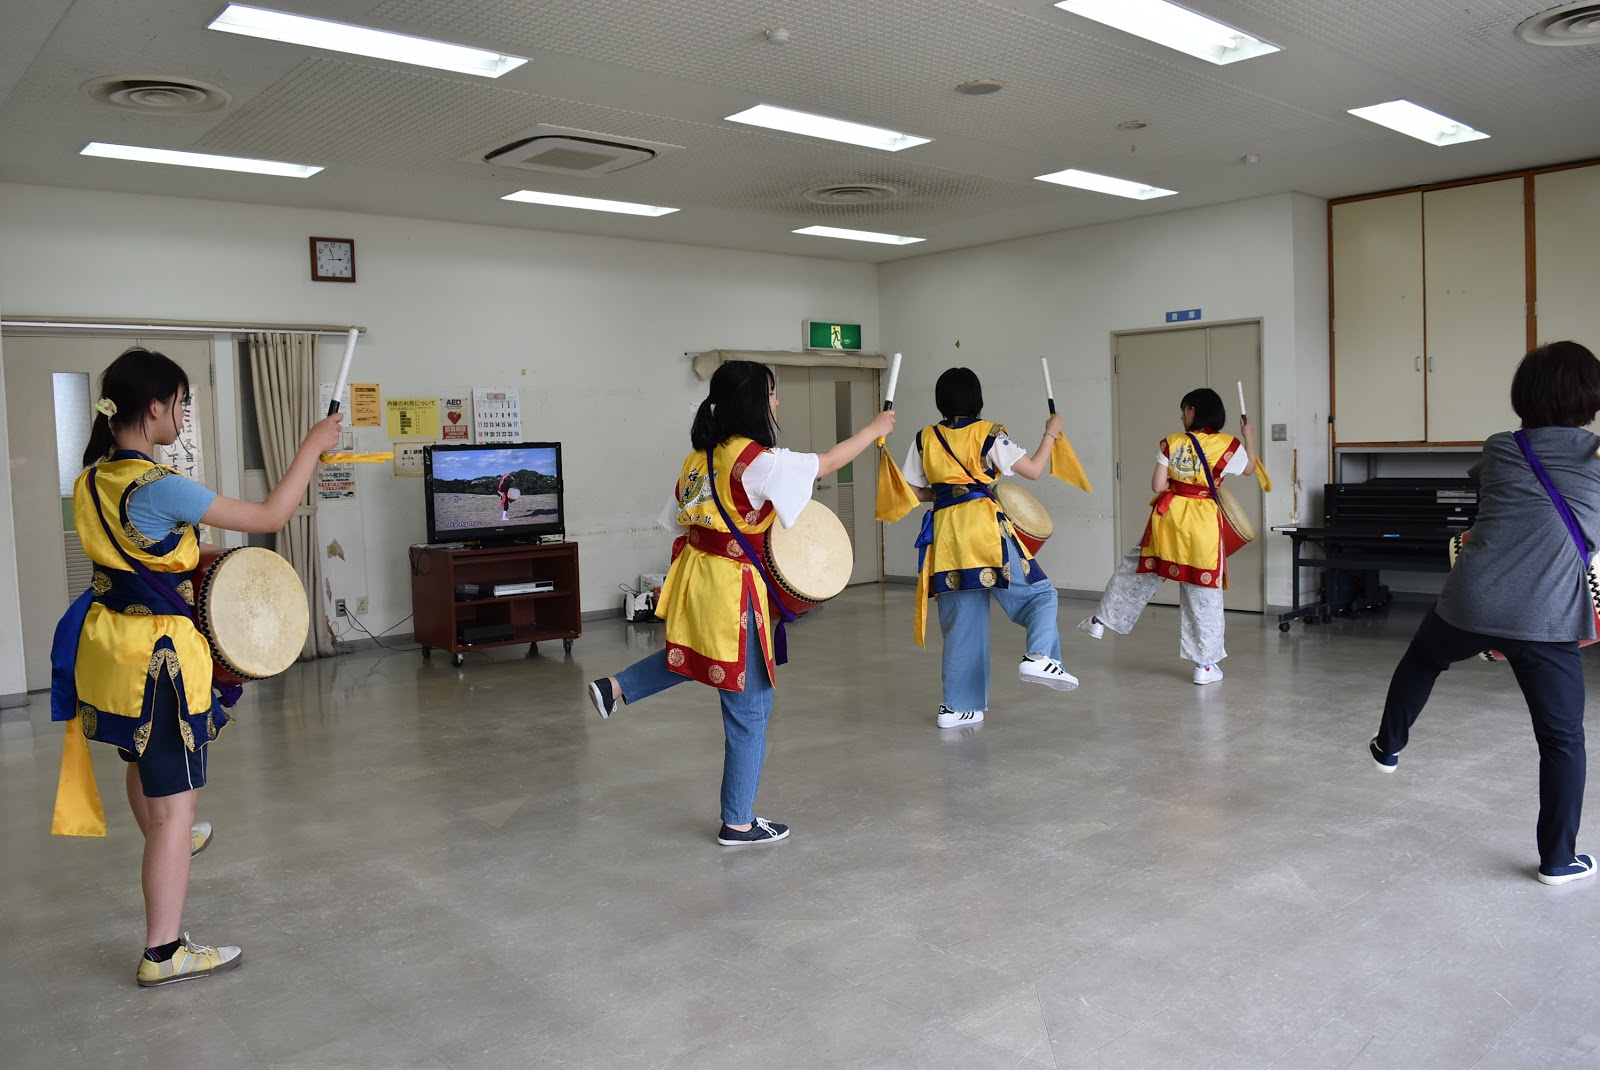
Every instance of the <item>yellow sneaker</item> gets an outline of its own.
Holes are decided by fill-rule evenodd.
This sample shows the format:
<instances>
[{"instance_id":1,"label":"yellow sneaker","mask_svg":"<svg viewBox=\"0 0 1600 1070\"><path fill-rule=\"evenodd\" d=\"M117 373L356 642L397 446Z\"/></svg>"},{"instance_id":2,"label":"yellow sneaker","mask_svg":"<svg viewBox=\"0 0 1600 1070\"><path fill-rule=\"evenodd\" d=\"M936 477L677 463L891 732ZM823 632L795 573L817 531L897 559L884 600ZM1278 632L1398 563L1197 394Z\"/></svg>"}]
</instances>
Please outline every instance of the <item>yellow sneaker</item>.
<instances>
[{"instance_id":1,"label":"yellow sneaker","mask_svg":"<svg viewBox=\"0 0 1600 1070\"><path fill-rule=\"evenodd\" d=\"M207 847L213 836L213 828L210 822L202 821L194 824L191 829L191 857L195 856Z\"/></svg>"},{"instance_id":2,"label":"yellow sneaker","mask_svg":"<svg viewBox=\"0 0 1600 1070\"><path fill-rule=\"evenodd\" d=\"M150 987L188 980L236 968L242 960L242 950L236 946L211 947L196 944L191 941L188 933L184 933L182 945L175 952L172 958L165 962L155 962L141 956L136 977L140 987Z\"/></svg>"}]
</instances>

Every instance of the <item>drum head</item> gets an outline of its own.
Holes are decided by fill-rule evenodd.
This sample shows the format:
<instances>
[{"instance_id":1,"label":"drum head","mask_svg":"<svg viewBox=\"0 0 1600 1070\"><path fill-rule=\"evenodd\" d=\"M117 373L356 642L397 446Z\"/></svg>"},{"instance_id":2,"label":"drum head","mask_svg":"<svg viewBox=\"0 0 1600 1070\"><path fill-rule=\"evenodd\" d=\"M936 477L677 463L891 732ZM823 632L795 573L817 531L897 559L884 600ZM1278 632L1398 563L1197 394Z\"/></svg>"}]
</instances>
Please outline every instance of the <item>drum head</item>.
<instances>
[{"instance_id":1,"label":"drum head","mask_svg":"<svg viewBox=\"0 0 1600 1070\"><path fill-rule=\"evenodd\" d=\"M307 601L298 573L283 557L262 547L245 547L226 552L213 568L204 587L204 613L212 645L226 662L251 678L265 678L279 674L298 660L311 623Z\"/></svg>"},{"instance_id":2,"label":"drum head","mask_svg":"<svg viewBox=\"0 0 1600 1070\"><path fill-rule=\"evenodd\" d=\"M1254 540L1256 534L1252 524L1238 499L1225 487L1219 486L1217 490L1217 498L1228 521L1237 533L1246 541Z\"/></svg>"},{"instance_id":3,"label":"drum head","mask_svg":"<svg viewBox=\"0 0 1600 1070\"><path fill-rule=\"evenodd\" d=\"M520 499L522 493L519 488L512 487L507 492L507 496L508 500L516 500Z\"/></svg>"},{"instance_id":4,"label":"drum head","mask_svg":"<svg viewBox=\"0 0 1600 1070\"><path fill-rule=\"evenodd\" d=\"M1053 520L1040 502L1026 490L1014 483L998 482L995 486L996 494L1004 511L1018 530L1023 531L1042 541L1053 535Z\"/></svg>"},{"instance_id":5,"label":"drum head","mask_svg":"<svg viewBox=\"0 0 1600 1070\"><path fill-rule=\"evenodd\" d=\"M812 602L826 601L840 593L848 583L854 564L853 551L847 531L835 514L819 502L811 501L804 508L792 527L785 528L775 523L767 533L769 559L784 583L800 596Z\"/></svg>"}]
</instances>

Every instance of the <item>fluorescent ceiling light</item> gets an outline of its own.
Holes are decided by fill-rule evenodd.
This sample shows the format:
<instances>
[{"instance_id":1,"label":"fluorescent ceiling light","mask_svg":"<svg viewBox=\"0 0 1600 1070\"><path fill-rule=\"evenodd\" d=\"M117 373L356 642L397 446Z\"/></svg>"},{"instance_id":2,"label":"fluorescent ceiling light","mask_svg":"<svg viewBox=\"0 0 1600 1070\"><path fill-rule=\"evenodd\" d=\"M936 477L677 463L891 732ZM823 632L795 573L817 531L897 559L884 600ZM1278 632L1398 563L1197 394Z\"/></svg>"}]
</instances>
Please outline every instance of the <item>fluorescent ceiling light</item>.
<instances>
[{"instance_id":1,"label":"fluorescent ceiling light","mask_svg":"<svg viewBox=\"0 0 1600 1070\"><path fill-rule=\"evenodd\" d=\"M1366 107L1350 109L1351 114L1437 146L1444 146L1489 138L1489 134L1477 130L1406 100L1401 99Z\"/></svg>"},{"instance_id":2,"label":"fluorescent ceiling light","mask_svg":"<svg viewBox=\"0 0 1600 1070\"><path fill-rule=\"evenodd\" d=\"M320 172L324 167L267 160L214 155L173 150L91 142L80 151L81 155L154 163L253 173L284 177L305 178Z\"/></svg>"},{"instance_id":3,"label":"fluorescent ceiling light","mask_svg":"<svg viewBox=\"0 0 1600 1070\"><path fill-rule=\"evenodd\" d=\"M894 245L907 245L927 240L922 238L823 226L818 225L795 230L795 234L826 237Z\"/></svg>"},{"instance_id":4,"label":"fluorescent ceiling light","mask_svg":"<svg viewBox=\"0 0 1600 1070\"><path fill-rule=\"evenodd\" d=\"M1226 64L1279 51L1279 47L1166 0L1058 0L1056 7L1218 65Z\"/></svg>"},{"instance_id":5,"label":"fluorescent ceiling light","mask_svg":"<svg viewBox=\"0 0 1600 1070\"><path fill-rule=\"evenodd\" d=\"M1118 178L1075 169L1068 169L1059 172L1035 177L1039 180L1138 200L1146 200L1175 194L1179 191L1168 190Z\"/></svg>"},{"instance_id":6,"label":"fluorescent ceiling light","mask_svg":"<svg viewBox=\"0 0 1600 1070\"><path fill-rule=\"evenodd\" d=\"M215 30L475 75L497 78L525 63L526 59L453 44L336 22L235 4L231 4L207 27Z\"/></svg>"},{"instance_id":7,"label":"fluorescent ceiling light","mask_svg":"<svg viewBox=\"0 0 1600 1070\"><path fill-rule=\"evenodd\" d=\"M931 139L769 105L759 105L725 118L730 121L893 152L929 143Z\"/></svg>"},{"instance_id":8,"label":"fluorescent ceiling light","mask_svg":"<svg viewBox=\"0 0 1600 1070\"><path fill-rule=\"evenodd\" d=\"M566 195L529 190L522 190L505 196L503 200L641 216L658 217L676 212L680 209L670 207L661 207L635 203Z\"/></svg>"}]
</instances>

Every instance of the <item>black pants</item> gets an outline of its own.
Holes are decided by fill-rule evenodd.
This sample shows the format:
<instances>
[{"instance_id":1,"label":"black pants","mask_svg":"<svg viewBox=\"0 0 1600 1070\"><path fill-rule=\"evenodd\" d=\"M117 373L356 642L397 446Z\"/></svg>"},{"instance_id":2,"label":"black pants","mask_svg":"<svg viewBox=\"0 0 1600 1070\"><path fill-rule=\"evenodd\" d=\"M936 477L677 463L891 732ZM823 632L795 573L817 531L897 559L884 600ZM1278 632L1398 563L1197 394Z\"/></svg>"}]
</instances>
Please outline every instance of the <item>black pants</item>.
<instances>
[{"instance_id":1,"label":"black pants","mask_svg":"<svg viewBox=\"0 0 1600 1070\"><path fill-rule=\"evenodd\" d=\"M1540 809L1537 827L1537 841L1543 870L1569 865L1574 861L1585 786L1586 760L1583 720L1585 699L1584 681L1577 644L1536 642L1488 636L1454 628L1430 609L1392 676L1377 742L1379 750L1398 754L1407 744L1410 729L1428 700L1437 677L1453 663L1471 658L1488 648L1500 651L1509 663L1528 705L1540 754Z\"/></svg>"}]
</instances>

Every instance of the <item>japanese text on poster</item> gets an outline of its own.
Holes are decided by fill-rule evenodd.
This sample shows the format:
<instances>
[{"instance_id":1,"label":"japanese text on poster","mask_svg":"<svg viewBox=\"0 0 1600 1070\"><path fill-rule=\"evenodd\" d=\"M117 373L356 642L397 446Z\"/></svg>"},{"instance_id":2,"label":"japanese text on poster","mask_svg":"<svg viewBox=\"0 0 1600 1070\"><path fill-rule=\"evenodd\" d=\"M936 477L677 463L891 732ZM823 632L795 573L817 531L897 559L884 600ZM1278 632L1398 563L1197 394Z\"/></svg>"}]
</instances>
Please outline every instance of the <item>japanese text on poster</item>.
<instances>
[{"instance_id":1,"label":"japanese text on poster","mask_svg":"<svg viewBox=\"0 0 1600 1070\"><path fill-rule=\"evenodd\" d=\"M391 398L385 400L388 438L395 439L436 438L439 432L439 403L437 398Z\"/></svg>"},{"instance_id":2,"label":"japanese text on poster","mask_svg":"<svg viewBox=\"0 0 1600 1070\"><path fill-rule=\"evenodd\" d=\"M396 441L393 445L393 455L394 475L401 477L420 477L424 474L423 465L423 454L425 447L434 444L428 441L414 441L410 442Z\"/></svg>"},{"instance_id":3,"label":"japanese text on poster","mask_svg":"<svg viewBox=\"0 0 1600 1070\"><path fill-rule=\"evenodd\" d=\"M441 440L446 441L466 441L470 439L471 426L466 397L448 397L441 400Z\"/></svg>"},{"instance_id":4,"label":"japanese text on poster","mask_svg":"<svg viewBox=\"0 0 1600 1070\"><path fill-rule=\"evenodd\" d=\"M375 383L354 383L349 385L350 401L350 415L346 421L346 426L359 427L382 427L382 414L379 385Z\"/></svg>"},{"instance_id":5,"label":"japanese text on poster","mask_svg":"<svg viewBox=\"0 0 1600 1070\"><path fill-rule=\"evenodd\" d=\"M356 498L355 468L353 465L324 465L319 471L317 483L317 496L319 500L347 500Z\"/></svg>"}]
</instances>

